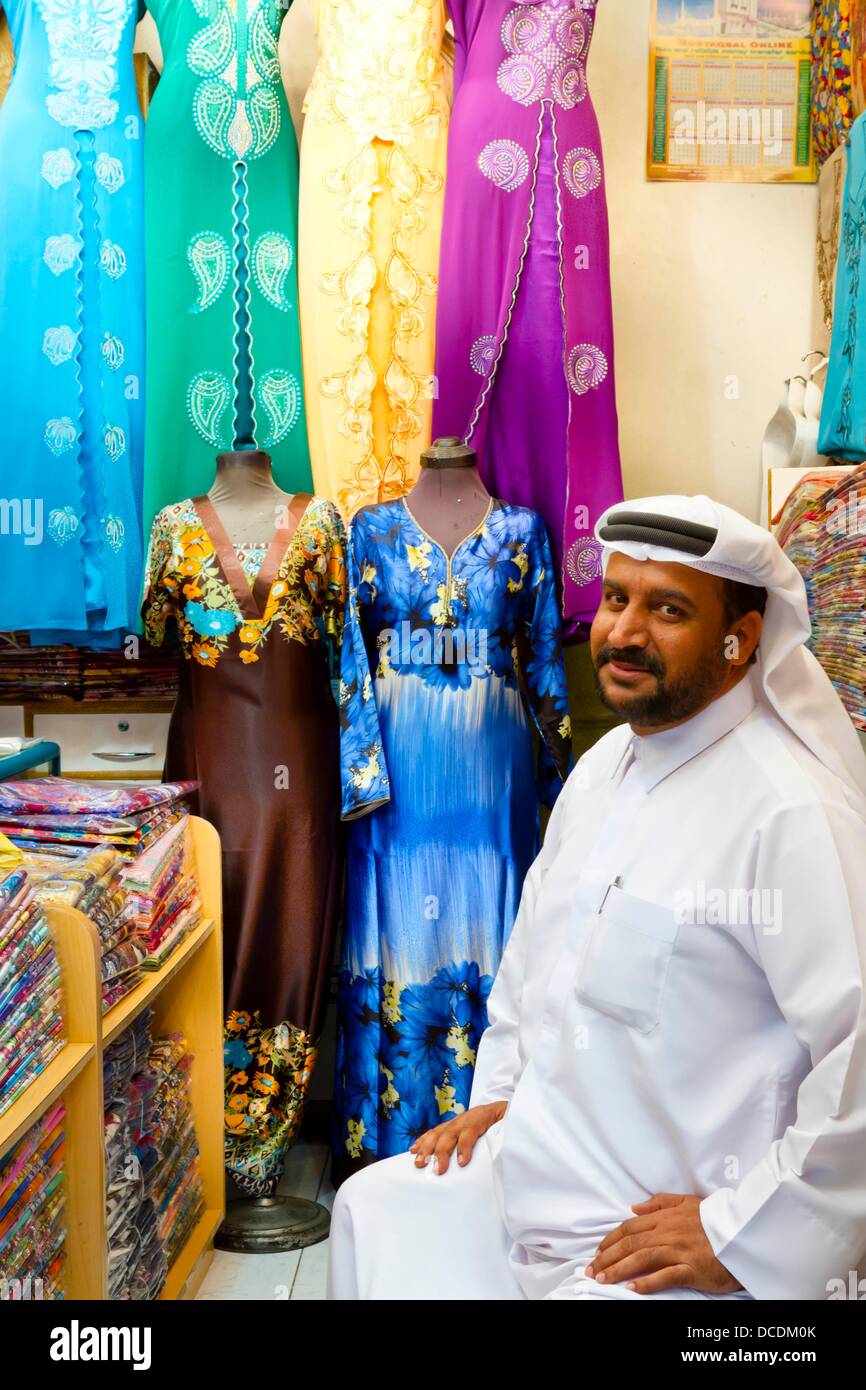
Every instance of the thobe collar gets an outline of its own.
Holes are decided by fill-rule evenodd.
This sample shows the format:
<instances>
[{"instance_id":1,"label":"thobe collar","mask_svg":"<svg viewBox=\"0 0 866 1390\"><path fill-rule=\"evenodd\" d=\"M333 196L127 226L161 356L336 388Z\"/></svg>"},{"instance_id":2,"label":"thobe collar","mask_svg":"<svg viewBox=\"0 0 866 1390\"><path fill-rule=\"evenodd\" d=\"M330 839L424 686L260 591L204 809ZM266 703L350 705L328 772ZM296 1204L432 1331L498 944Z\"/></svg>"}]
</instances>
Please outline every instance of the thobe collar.
<instances>
[{"instance_id":1,"label":"thobe collar","mask_svg":"<svg viewBox=\"0 0 866 1390\"><path fill-rule=\"evenodd\" d=\"M744 720L755 707L756 698L751 675L747 675L738 685L688 720L672 729L645 736L633 735L626 747L617 770L626 762L633 759L645 790L650 791L666 777L722 738Z\"/></svg>"}]
</instances>

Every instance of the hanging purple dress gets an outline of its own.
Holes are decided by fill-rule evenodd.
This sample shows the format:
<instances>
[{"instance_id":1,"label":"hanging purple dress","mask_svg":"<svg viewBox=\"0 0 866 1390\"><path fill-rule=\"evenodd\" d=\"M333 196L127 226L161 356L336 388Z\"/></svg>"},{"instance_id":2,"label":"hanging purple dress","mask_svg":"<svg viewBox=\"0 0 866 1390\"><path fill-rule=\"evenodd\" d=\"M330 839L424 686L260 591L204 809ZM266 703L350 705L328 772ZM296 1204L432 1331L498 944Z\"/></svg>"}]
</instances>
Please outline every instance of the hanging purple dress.
<instances>
[{"instance_id":1,"label":"hanging purple dress","mask_svg":"<svg viewBox=\"0 0 866 1390\"><path fill-rule=\"evenodd\" d=\"M600 594L600 554L592 533L599 513L622 498L614 377L608 229L599 128L587 89L586 66L597 0L448 0L456 35L455 88L446 190L438 314L434 436L460 435L478 449L484 481L494 495L540 511L547 523L560 573L566 635L594 617Z\"/></svg>"}]
</instances>

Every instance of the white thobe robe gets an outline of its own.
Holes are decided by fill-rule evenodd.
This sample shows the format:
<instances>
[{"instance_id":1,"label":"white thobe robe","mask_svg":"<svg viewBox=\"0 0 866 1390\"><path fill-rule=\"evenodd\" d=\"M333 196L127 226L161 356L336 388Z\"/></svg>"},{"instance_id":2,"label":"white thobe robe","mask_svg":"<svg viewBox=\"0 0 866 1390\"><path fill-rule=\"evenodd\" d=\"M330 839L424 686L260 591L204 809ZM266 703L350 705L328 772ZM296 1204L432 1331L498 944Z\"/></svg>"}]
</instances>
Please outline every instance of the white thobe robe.
<instances>
[{"instance_id":1,"label":"white thobe robe","mask_svg":"<svg viewBox=\"0 0 866 1390\"><path fill-rule=\"evenodd\" d=\"M559 798L541 852L525 882L520 911L489 1001L490 1025L479 1047L471 1104L507 1100L506 1118L481 1142L470 1165L438 1177L401 1155L353 1177L338 1194L332 1231L332 1298L635 1298L623 1285L601 1287L583 1275L600 1242L638 1203L661 1191L701 1196L700 1219L713 1250L751 1298L825 1299L834 1278L846 1282L866 1251L866 812L756 695L751 676L695 717L672 730L639 739L625 726L609 733L580 761Z\"/></svg>"}]
</instances>

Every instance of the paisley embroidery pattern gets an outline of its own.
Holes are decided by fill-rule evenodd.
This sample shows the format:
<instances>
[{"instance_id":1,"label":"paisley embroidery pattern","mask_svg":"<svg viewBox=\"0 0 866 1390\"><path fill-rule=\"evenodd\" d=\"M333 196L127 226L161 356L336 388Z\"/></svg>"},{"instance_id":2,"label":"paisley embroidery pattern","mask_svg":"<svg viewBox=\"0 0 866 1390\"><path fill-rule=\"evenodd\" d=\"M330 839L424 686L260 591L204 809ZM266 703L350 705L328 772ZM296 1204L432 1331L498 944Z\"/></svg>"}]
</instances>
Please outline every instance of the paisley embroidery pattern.
<instances>
[{"instance_id":1,"label":"paisley embroidery pattern","mask_svg":"<svg viewBox=\"0 0 866 1390\"><path fill-rule=\"evenodd\" d=\"M580 344L573 349L569 357L567 375L569 385L576 395L583 395L596 388L606 379L609 370L607 358L600 348L590 344Z\"/></svg>"},{"instance_id":2,"label":"paisley embroidery pattern","mask_svg":"<svg viewBox=\"0 0 866 1390\"><path fill-rule=\"evenodd\" d=\"M118 84L116 63L118 46L135 0L35 0L45 28L51 58L50 75L54 89L45 99L50 116L63 127L93 130L112 124L117 116L118 105L113 96Z\"/></svg>"},{"instance_id":3,"label":"paisley embroidery pattern","mask_svg":"<svg viewBox=\"0 0 866 1390\"><path fill-rule=\"evenodd\" d=\"M64 545L75 536L81 525L80 519L71 507L67 507L55 509L50 512L47 528L50 536L58 545Z\"/></svg>"},{"instance_id":4,"label":"paisley embroidery pattern","mask_svg":"<svg viewBox=\"0 0 866 1390\"><path fill-rule=\"evenodd\" d=\"M574 0L538 0L538 4L519 0L517 4L506 16L501 31L502 42L509 55L500 66L497 76L498 86L510 99L527 106L547 98L565 109L570 109L586 98L587 92L585 62L591 36L591 15L579 15L574 7Z\"/></svg>"},{"instance_id":5,"label":"paisley embroidery pattern","mask_svg":"<svg viewBox=\"0 0 866 1390\"><path fill-rule=\"evenodd\" d=\"M265 447L272 447L286 437L294 427L300 415L301 407L301 388L296 378L288 371L275 369L265 374L259 382L258 393L259 399L268 416L271 426L271 432L264 442Z\"/></svg>"},{"instance_id":6,"label":"paisley embroidery pattern","mask_svg":"<svg viewBox=\"0 0 866 1390\"><path fill-rule=\"evenodd\" d=\"M505 138L488 142L477 159L481 172L503 191L514 191L524 183L529 173L529 157L525 150L516 142Z\"/></svg>"},{"instance_id":7,"label":"paisley embroidery pattern","mask_svg":"<svg viewBox=\"0 0 866 1390\"><path fill-rule=\"evenodd\" d=\"M237 21L227 0L209 0L207 4L196 5L197 12L211 22L190 41L186 59L191 70L203 79L198 87L194 101L194 117L199 134L215 152L224 158L248 161L259 158L271 148L279 135L281 118L277 40L268 23L265 0L248 0L246 62L242 81L239 72Z\"/></svg>"},{"instance_id":8,"label":"paisley embroidery pattern","mask_svg":"<svg viewBox=\"0 0 866 1390\"><path fill-rule=\"evenodd\" d=\"M72 419L68 416L64 416L57 419L52 419L47 422L44 434L44 440L48 447L56 456L60 456L73 448L77 439L76 427Z\"/></svg>"},{"instance_id":9,"label":"paisley embroidery pattern","mask_svg":"<svg viewBox=\"0 0 866 1390\"><path fill-rule=\"evenodd\" d=\"M41 168L41 175L46 182L56 190L71 180L75 171L75 162L70 151L63 147L58 149L47 151L43 156Z\"/></svg>"},{"instance_id":10,"label":"paisley embroidery pattern","mask_svg":"<svg viewBox=\"0 0 866 1390\"><path fill-rule=\"evenodd\" d=\"M194 311L201 313L220 297L228 281L231 252L228 243L218 232L205 231L195 235L190 241L187 251L188 260L198 285L199 292Z\"/></svg>"},{"instance_id":11,"label":"paisley embroidery pattern","mask_svg":"<svg viewBox=\"0 0 866 1390\"><path fill-rule=\"evenodd\" d=\"M566 564L569 575L576 584L581 586L594 582L602 575L602 550L592 535L584 535L577 538L569 548L566 557Z\"/></svg>"},{"instance_id":12,"label":"paisley embroidery pattern","mask_svg":"<svg viewBox=\"0 0 866 1390\"><path fill-rule=\"evenodd\" d=\"M594 191L600 186L602 179L601 164L594 151L588 148L577 148L570 151L564 158L562 168L563 176L568 190L575 198L579 199Z\"/></svg>"},{"instance_id":13,"label":"paisley embroidery pattern","mask_svg":"<svg viewBox=\"0 0 866 1390\"><path fill-rule=\"evenodd\" d=\"M436 141L447 128L449 116L441 51L442 34L440 0L401 0L397 6L377 0L331 0L326 12L321 59L305 103L308 119L319 125L344 125L350 153L345 163L325 175L325 187L334 195L340 227L357 246L349 263L320 278L319 289L334 298L337 329L350 346L350 360L345 369L319 378L319 395L337 402L336 430L353 444L349 481L339 490L337 502L348 515L366 503L386 501L403 495L409 483L409 449L423 429L422 403L433 398L434 375L418 371L413 363L416 342L424 333L438 287L438 265L418 266L413 243L426 226L431 203L443 193L444 177L417 155L419 140ZM369 351L370 304L378 280L388 293L392 308L390 358L381 383ZM395 206L391 250L381 268L374 258L371 213L374 194L384 185ZM388 400L387 447L377 450L374 438L373 392L382 383ZM373 140L388 144L381 166Z\"/></svg>"},{"instance_id":14,"label":"paisley embroidery pattern","mask_svg":"<svg viewBox=\"0 0 866 1390\"><path fill-rule=\"evenodd\" d=\"M265 298L279 310L286 312L292 307L285 297L286 282L294 262L293 245L288 237L278 232L268 232L259 237L253 249L252 266L256 282Z\"/></svg>"},{"instance_id":15,"label":"paisley embroidery pattern","mask_svg":"<svg viewBox=\"0 0 866 1390\"><path fill-rule=\"evenodd\" d=\"M69 361L75 352L79 334L68 325L59 326L48 328L43 335L42 351L52 365L57 366Z\"/></svg>"},{"instance_id":16,"label":"paisley embroidery pattern","mask_svg":"<svg viewBox=\"0 0 866 1390\"><path fill-rule=\"evenodd\" d=\"M222 432L222 417L232 397L232 387L227 377L217 372L200 372L193 380L189 388L187 402L188 412L193 425L204 440L214 446L227 444Z\"/></svg>"},{"instance_id":17,"label":"paisley embroidery pattern","mask_svg":"<svg viewBox=\"0 0 866 1390\"><path fill-rule=\"evenodd\" d=\"M486 378L492 371L497 349L497 341L495 335L485 335L478 338L474 343L470 352L470 363L474 371L479 375Z\"/></svg>"},{"instance_id":18,"label":"paisley embroidery pattern","mask_svg":"<svg viewBox=\"0 0 866 1390\"><path fill-rule=\"evenodd\" d=\"M43 260L53 275L59 276L73 267L78 261L81 250L81 243L70 234L51 236L46 239L43 255Z\"/></svg>"}]
</instances>

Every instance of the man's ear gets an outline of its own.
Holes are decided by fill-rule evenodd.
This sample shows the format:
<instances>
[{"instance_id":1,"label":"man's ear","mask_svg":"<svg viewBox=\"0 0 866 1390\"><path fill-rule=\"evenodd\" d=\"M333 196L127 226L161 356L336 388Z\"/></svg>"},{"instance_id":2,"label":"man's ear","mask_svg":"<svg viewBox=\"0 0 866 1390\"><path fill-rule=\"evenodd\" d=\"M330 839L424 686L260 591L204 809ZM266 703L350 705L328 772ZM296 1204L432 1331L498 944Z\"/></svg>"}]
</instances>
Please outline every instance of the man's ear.
<instances>
[{"instance_id":1,"label":"man's ear","mask_svg":"<svg viewBox=\"0 0 866 1390\"><path fill-rule=\"evenodd\" d=\"M762 616L756 611L751 611L738 618L730 628L725 638L725 658L735 667L740 668L750 663L757 649L761 637L763 622Z\"/></svg>"}]
</instances>

